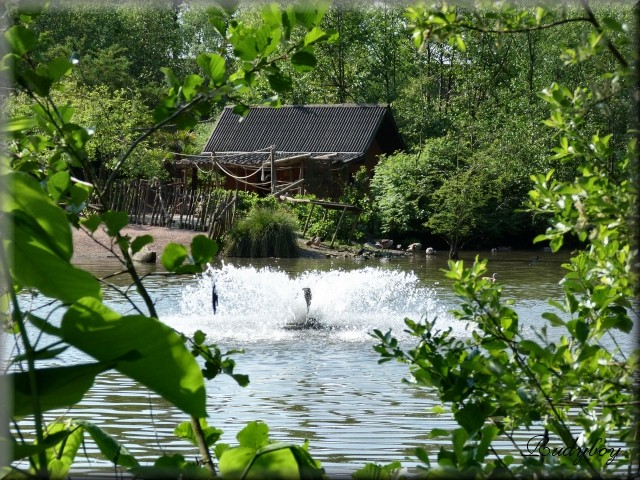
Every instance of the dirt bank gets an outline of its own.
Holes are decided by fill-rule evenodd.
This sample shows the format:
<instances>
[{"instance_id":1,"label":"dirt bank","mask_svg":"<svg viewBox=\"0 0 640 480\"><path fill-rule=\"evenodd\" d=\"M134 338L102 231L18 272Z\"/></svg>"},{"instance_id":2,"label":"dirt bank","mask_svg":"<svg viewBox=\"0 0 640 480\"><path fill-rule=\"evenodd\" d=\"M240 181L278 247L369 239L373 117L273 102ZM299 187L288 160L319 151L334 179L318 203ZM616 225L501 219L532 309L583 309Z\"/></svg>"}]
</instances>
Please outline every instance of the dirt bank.
<instances>
[{"instance_id":1,"label":"dirt bank","mask_svg":"<svg viewBox=\"0 0 640 480\"><path fill-rule=\"evenodd\" d=\"M132 225L124 228L121 232L133 238L147 234L151 235L155 240L149 246L150 250L156 252L159 258L167 244L172 242L189 245L193 237L204 232L138 225ZM110 238L100 227L92 236L81 230L73 229L74 253L73 260L79 260L89 258L107 258L115 256L112 250L118 251L117 247L113 248ZM299 240L300 256L304 258L328 258L352 254L346 250L333 249L323 246L306 246L304 242Z\"/></svg>"}]
</instances>

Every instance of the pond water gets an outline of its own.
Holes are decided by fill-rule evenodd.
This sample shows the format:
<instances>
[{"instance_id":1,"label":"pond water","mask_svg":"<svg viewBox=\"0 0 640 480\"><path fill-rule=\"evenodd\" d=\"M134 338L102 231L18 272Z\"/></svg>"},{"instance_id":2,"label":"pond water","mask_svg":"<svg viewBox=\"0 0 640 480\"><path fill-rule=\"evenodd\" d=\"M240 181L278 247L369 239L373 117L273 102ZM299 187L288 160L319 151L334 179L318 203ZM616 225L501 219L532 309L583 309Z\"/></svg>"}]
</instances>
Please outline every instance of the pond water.
<instances>
[{"instance_id":1,"label":"pond water","mask_svg":"<svg viewBox=\"0 0 640 480\"><path fill-rule=\"evenodd\" d=\"M433 257L418 254L385 262L375 259L359 263L349 259L320 259L218 260L204 276L180 277L153 276L157 267L149 265L145 281L155 301L161 320L188 335L199 329L224 350L244 348L246 353L235 356L236 372L250 375L250 384L243 389L226 375L207 384L209 424L224 430L221 442L236 444L235 434L248 422L260 419L269 425L272 439L300 444L308 438L312 455L321 462L330 478L350 478L352 472L369 462L384 464L399 459L408 467L418 464L412 452L420 445L436 455L438 440L427 438L432 428L454 428L450 415L436 415L430 411L439 403L432 391L401 382L408 377L408 367L394 362L378 365L371 330L393 331L407 347L415 343L402 333L404 318L437 318L439 327L452 327L457 336L468 336L467 325L455 320L449 312L456 304L449 281L439 269L446 268L446 254ZM197 454L196 449L173 435L174 426L188 418L144 388L112 371L100 376L83 402L60 414L92 421L120 439L141 462L150 462L163 453L180 453L192 460ZM504 298L514 299L526 335L542 326L540 314L549 309L547 299L560 297L559 281L565 273L561 266L567 257L537 252L502 252L498 254L478 253L489 258L489 273L497 272ZM77 473L106 472L110 464L100 460L92 443L88 442L75 467ZM303 290L310 287L312 296L309 314L328 328L317 330L288 330L283 327L307 314ZM131 307L107 289L105 301L122 313L130 313ZM100 276L117 270L116 263L83 265ZM211 289L214 282L220 298L216 315L211 309ZM462 258L470 262L477 252L463 252ZM620 338L621 344L631 346L631 338ZM70 353L69 362L79 359ZM529 435L521 436L525 446ZM537 254L540 261L530 261Z\"/></svg>"}]
</instances>

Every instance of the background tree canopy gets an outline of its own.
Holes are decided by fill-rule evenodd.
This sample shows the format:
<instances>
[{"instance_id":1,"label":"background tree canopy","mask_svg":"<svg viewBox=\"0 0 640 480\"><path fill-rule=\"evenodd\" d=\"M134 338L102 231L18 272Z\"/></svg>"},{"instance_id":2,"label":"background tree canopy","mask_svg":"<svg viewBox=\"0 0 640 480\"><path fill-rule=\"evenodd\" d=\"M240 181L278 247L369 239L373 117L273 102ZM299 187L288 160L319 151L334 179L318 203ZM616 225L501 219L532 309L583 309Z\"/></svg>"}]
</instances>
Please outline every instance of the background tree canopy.
<instances>
[{"instance_id":1,"label":"background tree canopy","mask_svg":"<svg viewBox=\"0 0 640 480\"><path fill-rule=\"evenodd\" d=\"M592 94L592 107L583 113L584 136L611 131L609 169L614 174L614 160L625 145L631 106L631 87L627 78L598 82L598 71L613 67L614 58L603 58L594 63L577 61L589 53L581 44L593 45L593 33L580 6L565 6L544 11L544 22L558 26L508 35L468 27L462 35L464 49L456 48L456 42L440 41L437 32L415 49L405 6L393 1L369 2L355 0L331 4L320 27L339 33L338 41L317 45L313 64L285 64L276 76L252 78L252 87L239 95L247 103L262 102L276 81L283 87L274 103L390 103L408 149L406 153L386 158L374 172L370 193L366 183L353 201L364 207L361 237L388 236L401 243L410 238L448 247L453 254L466 243L480 248L511 244L528 247L531 235L542 230L545 219L520 211L531 186L530 175L554 167L562 180L574 178L577 162L557 163L546 154L554 147L554 138L545 133L548 107L538 93L556 81L570 90L586 84L598 85ZM158 104L166 79L162 69L169 67L177 79L203 68L195 60L204 50L220 53L229 72L241 66L243 50L236 47L234 53L220 34L235 23L258 26L264 17L256 3L243 1L227 17L217 16L221 9L204 2L149 1L139 2L112 1L108 5L61 0L32 22L32 29L39 34L38 54L45 60L63 56L77 64L73 74L57 94L60 102L72 101L79 115L97 127L88 147L97 170L106 175L122 153L123 145L152 123L152 108ZM126 177L167 178L163 162L177 153L199 153L224 102L220 101L187 132L179 134L168 126L135 153L136 162L118 173ZM632 25L630 4L595 5L596 14L620 25ZM620 50L628 55L631 48L624 31L606 27L613 40L620 40ZM24 110L26 98L13 95L6 108L13 112ZM467 221L453 221L461 208Z\"/></svg>"}]
</instances>

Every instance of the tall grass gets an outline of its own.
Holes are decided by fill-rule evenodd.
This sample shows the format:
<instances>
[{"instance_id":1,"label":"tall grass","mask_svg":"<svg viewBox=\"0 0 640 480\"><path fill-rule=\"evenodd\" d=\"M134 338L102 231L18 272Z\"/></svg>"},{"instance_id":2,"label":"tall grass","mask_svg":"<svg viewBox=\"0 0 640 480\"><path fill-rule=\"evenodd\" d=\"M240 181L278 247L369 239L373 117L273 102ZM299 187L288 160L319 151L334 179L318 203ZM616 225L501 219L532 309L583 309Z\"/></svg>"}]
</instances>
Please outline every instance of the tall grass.
<instances>
[{"instance_id":1,"label":"tall grass","mask_svg":"<svg viewBox=\"0 0 640 480\"><path fill-rule=\"evenodd\" d=\"M294 216L281 208L253 207L245 217L237 222L227 234L225 252L228 256L257 258L268 257L291 258L299 255L295 230L297 226L297 222Z\"/></svg>"}]
</instances>

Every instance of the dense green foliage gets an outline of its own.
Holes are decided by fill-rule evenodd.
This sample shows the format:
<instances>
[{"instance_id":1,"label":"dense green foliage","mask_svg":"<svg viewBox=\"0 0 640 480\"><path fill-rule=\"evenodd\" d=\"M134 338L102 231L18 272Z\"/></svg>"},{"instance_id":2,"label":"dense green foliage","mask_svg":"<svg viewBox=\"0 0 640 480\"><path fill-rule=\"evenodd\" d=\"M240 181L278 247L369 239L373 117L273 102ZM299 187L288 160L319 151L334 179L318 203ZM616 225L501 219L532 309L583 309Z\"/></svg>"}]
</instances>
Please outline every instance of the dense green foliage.
<instances>
[{"instance_id":1,"label":"dense green foliage","mask_svg":"<svg viewBox=\"0 0 640 480\"><path fill-rule=\"evenodd\" d=\"M543 224L523 209L531 186L530 175L555 167L560 178L569 180L578 172L578 161L566 162L558 166L546 154L553 146L553 139L545 130L547 107L538 92L555 81L562 83L571 90L582 84L595 84L593 109L584 113L585 135L591 135L603 130L612 132L611 148L617 157L623 154L628 136L626 127L631 114L631 84L626 77L601 83L597 67L567 59L588 34L577 21L565 20L575 18L586 24L579 7L544 11L544 24L561 23L554 29L531 29L518 35L498 35L500 28L485 32L480 28L468 28L451 43L438 41L440 29L432 29L422 37L415 75L405 81L406 89L393 103L398 122L413 151L410 155L391 156L376 170L372 185L375 193L373 207L380 220L380 232L396 238L417 233L443 236L454 258L461 246L470 241L477 246L490 247L513 243L526 247L531 233L543 230ZM619 6L597 9L598 15L620 22L630 22L630 10ZM613 59L601 59L600 70L613 66ZM621 48L629 57L629 45L623 44ZM611 31L614 38L620 37L620 32ZM465 49L454 48L459 42Z\"/></svg>"},{"instance_id":2,"label":"dense green foliage","mask_svg":"<svg viewBox=\"0 0 640 480\"><path fill-rule=\"evenodd\" d=\"M190 60L201 69L180 79L169 66L160 69L168 85L153 112L145 111L137 94L132 96L112 85L93 85L86 79L78 80L76 58L66 52L50 53L65 44L48 36L75 23L98 26L99 18L64 10L47 15L12 9L15 23L3 32L9 49L2 61L2 72L12 74L10 116L4 128L7 138L0 164L2 222L0 252L3 327L11 334L15 346L5 378L13 385L11 401L2 405L3 413L13 421L9 443L2 446L12 452L11 465L2 465L0 472L8 478L66 478L86 432L107 460L142 477L161 475L211 477L217 473L210 451L220 432L207 426L206 382L226 373L242 386L248 383L247 376L234 373L236 351L222 352L200 330L190 338L159 321L154 302L131 258L154 240L149 234L132 238L122 233L129 220L126 212L108 210L107 193L113 180L124 171L135 172L138 152L146 160L163 127L188 132L220 102L236 101L238 113L246 112L242 94L252 88L256 78L264 75L270 84L268 103L278 103L278 93L285 92L290 81L278 66L290 62L299 68L312 66L314 45L333 36L319 28L325 6L307 4L282 10L275 4L265 6L260 23L250 25L230 20L234 10L210 9L208 19L241 62L229 70L222 55L203 52ZM180 427L175 434L195 439L202 460L194 462L162 454L152 471L142 470L136 458L116 439L93 423L62 416L49 424L45 421L47 413L79 403L100 373L113 369L138 382L190 416L191 436ZM264 426L247 426L240 445L255 444L255 452L229 462L234 470L246 459L248 475L280 468L284 463L288 472L310 472L318 478L323 471L302 447L269 445ZM111 237L105 246L120 263L119 271L102 279L71 263L73 251L72 228L92 237L101 228ZM201 234L192 239L190 247L170 243L162 254L162 264L169 273L194 275L200 273L218 252L218 244ZM104 30L96 29L90 41L102 41L111 36L110 28L127 18L142 44L155 41L150 30L145 30L146 14L125 6L104 19ZM103 290L111 289L131 306L133 313L123 315L103 303ZM139 72L130 74L157 78L156 63L165 59L151 56ZM165 12L159 11L153 25L156 34L168 33ZM59 357L72 346L87 356L80 362ZM132 285L125 290L110 282L110 277L124 275ZM109 63L99 45L89 52ZM150 122L141 131L132 127L139 121ZM42 24L57 18L50 30L42 30ZM44 310L33 304L37 298L43 298ZM283 461L284 447L292 455ZM127 126L120 135L117 125ZM98 100L111 95L112 102ZM126 61L113 64L124 68ZM77 37L79 44L89 39Z\"/></svg>"},{"instance_id":3,"label":"dense green foliage","mask_svg":"<svg viewBox=\"0 0 640 480\"><path fill-rule=\"evenodd\" d=\"M241 257L262 258L266 257L289 258L298 256L297 236L296 231L298 226L295 217L282 208L255 207L250 210L246 216L235 223L226 236L225 253L230 256Z\"/></svg>"},{"instance_id":4,"label":"dense green foliage","mask_svg":"<svg viewBox=\"0 0 640 480\"><path fill-rule=\"evenodd\" d=\"M629 334L637 321L638 269L638 155L635 137L620 138L593 132L590 117L596 105L606 101L597 93L634 79L629 57L618 49L629 27L608 16L597 17L585 3L582 12L593 30L585 40L563 54L569 64L595 63L602 69L594 84L568 88L555 82L540 95L552 110L546 124L556 135L555 155L549 158L561 170L568 165L577 166L577 176L568 179L554 169L532 176L534 187L526 207L549 220L547 230L534 241L548 241L555 252L571 237L585 243L563 266L567 271L562 283L563 301L550 300L550 310L542 314L542 327L533 331L524 328L515 310L502 297L502 285L486 280L487 260L477 260L467 269L462 262L450 262L446 275L454 281L454 290L461 303L454 317L475 327L468 338L455 338L451 329L439 330L435 319L406 320L407 330L419 343L406 351L391 333L374 332L382 362L396 359L409 365L414 382L434 389L442 403L436 411L449 411L458 426L451 430L431 430L429 438L448 437L449 444L432 453L420 447L415 453L423 465L425 477L452 474L476 478L584 475L596 479L615 474L631 478L640 474L640 453L637 440L638 424L637 379L639 352ZM418 44L430 36L465 48L468 30L522 32L553 25L554 17L541 8L531 10L517 9L497 2L493 9L459 10L452 6L433 11L419 4L408 10ZM507 441L523 458L498 452L498 442ZM381 466L371 465L370 471L383 471ZM399 464L383 467L398 472ZM606 107L599 113L607 117ZM606 60L614 57L615 66Z\"/></svg>"}]
</instances>

